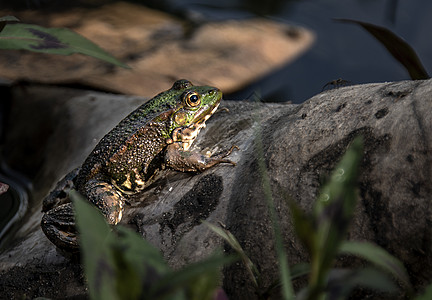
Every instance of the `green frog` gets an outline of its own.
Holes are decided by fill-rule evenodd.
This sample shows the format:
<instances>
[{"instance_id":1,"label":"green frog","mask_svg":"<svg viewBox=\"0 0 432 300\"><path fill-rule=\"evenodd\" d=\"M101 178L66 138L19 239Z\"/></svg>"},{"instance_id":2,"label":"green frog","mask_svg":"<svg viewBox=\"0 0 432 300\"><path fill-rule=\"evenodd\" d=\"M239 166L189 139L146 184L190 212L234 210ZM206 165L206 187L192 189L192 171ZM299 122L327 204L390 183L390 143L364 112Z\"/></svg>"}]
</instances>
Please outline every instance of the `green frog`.
<instances>
[{"instance_id":1,"label":"green frog","mask_svg":"<svg viewBox=\"0 0 432 300\"><path fill-rule=\"evenodd\" d=\"M60 181L54 191L44 200L43 207L44 215L41 222L43 233L60 249L68 251L78 251L77 235L72 204L68 198L67 191L73 188L79 192L101 211L109 224L116 225L121 219L127 196L143 190L159 170L166 167L183 172L201 172L218 164L223 163L236 164L226 158L236 146L223 153L209 157L196 152L189 151L189 149L208 119L217 109L223 96L219 89L207 86L194 86L189 80L177 80L170 89L159 94L132 112L107 134L101 140L87 158L81 167L73 171Z\"/></svg>"}]
</instances>

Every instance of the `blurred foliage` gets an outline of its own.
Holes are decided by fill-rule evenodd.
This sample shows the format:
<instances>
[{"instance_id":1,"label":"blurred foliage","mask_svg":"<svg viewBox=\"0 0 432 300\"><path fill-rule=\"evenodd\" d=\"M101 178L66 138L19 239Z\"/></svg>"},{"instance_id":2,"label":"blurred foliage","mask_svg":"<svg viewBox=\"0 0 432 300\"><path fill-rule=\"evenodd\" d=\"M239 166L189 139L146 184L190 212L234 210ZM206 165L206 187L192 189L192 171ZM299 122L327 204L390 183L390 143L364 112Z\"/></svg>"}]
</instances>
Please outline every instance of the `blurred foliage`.
<instances>
[{"instance_id":1,"label":"blurred foliage","mask_svg":"<svg viewBox=\"0 0 432 300\"><path fill-rule=\"evenodd\" d=\"M432 284L430 284L430 285L426 287L425 291L421 294L414 298L416 300L428 300L432 299Z\"/></svg>"},{"instance_id":2,"label":"blurred foliage","mask_svg":"<svg viewBox=\"0 0 432 300\"><path fill-rule=\"evenodd\" d=\"M270 287L266 287L262 285L262 281L261 274L256 266L247 255L234 235L226 229L223 226L219 227L215 225L204 221L203 223L207 225L211 230L223 239L238 254L247 270L253 283L258 299L268 299L268 295L272 292L273 289L281 287L281 281L279 280L273 283ZM289 279L293 280L309 273L309 264L301 263L288 268L291 275ZM287 297L284 298L295 298L294 293L292 293Z\"/></svg>"},{"instance_id":3,"label":"blurred foliage","mask_svg":"<svg viewBox=\"0 0 432 300\"><path fill-rule=\"evenodd\" d=\"M62 55L70 55L76 53L87 55L124 68L130 68L103 50L98 46L82 36L65 28L45 28L37 25L21 24L7 24L7 23L20 21L11 15L0 18L0 49L25 50L44 53Z\"/></svg>"},{"instance_id":4,"label":"blurred foliage","mask_svg":"<svg viewBox=\"0 0 432 300\"><path fill-rule=\"evenodd\" d=\"M308 285L299 295L298 299L344 299L348 298L353 289L359 286L383 292L398 292L397 284L386 274L392 275L397 281L404 282L407 292L411 292L411 287L407 273L402 264L383 249L370 243L351 242L345 241L346 235L355 210L357 199L357 183L363 151L363 145L362 138L358 137L353 141L343 157L332 173L328 182L323 186L310 214L303 212L294 201L289 201L295 229L298 237L305 246L310 255L310 269ZM355 255L363 258L372 263L373 267L354 269L338 269L333 267L337 257L340 253Z\"/></svg>"},{"instance_id":5,"label":"blurred foliage","mask_svg":"<svg viewBox=\"0 0 432 300\"><path fill-rule=\"evenodd\" d=\"M303 263L292 266L285 272L290 275L291 287L293 280L307 274L309 278L307 286L296 295L292 294L283 294L285 299L347 299L354 288L361 287L388 293L399 292L397 283L402 283L406 295L411 295L412 289L407 272L401 262L379 247L369 243L350 242L345 240L349 225L353 217L357 196L357 191L356 187L363 150L362 139L357 137L352 143L340 162L333 171L327 184L323 186L310 214L305 213L295 202L289 200L294 226L297 236L309 252L310 256L310 264ZM270 289L283 288L283 282L282 278L267 288L260 286L260 274L256 265L252 262L236 239L228 230L206 223L213 231L221 237L238 253L247 269L261 299L266 299ZM343 269L333 268L339 254L358 256L371 263L370 267L354 269ZM280 265L281 268L289 266Z\"/></svg>"},{"instance_id":6,"label":"blurred foliage","mask_svg":"<svg viewBox=\"0 0 432 300\"><path fill-rule=\"evenodd\" d=\"M381 248L370 243L362 242L346 241L346 235L356 207L357 192L356 188L363 150L362 138L356 138L332 173L328 182L323 186L311 212L306 214L294 201L289 201L295 232L310 254L310 263L302 263L289 267L286 256L287 265L281 264L280 278L268 287L263 286L259 269L249 257L233 234L223 227L204 222L210 229L226 241L234 250L245 266L256 289L259 299L266 299L275 289L282 290L283 299L347 299L355 288L360 287L386 293L403 293L407 299L425 300L432 296L432 285L426 288L422 294L415 298L407 271L401 262ZM81 197L78 193L73 191L71 195L76 211L76 220L79 231L83 262L91 299L215 299L228 299L223 290L219 287L221 267L232 262L238 258L217 253L200 262L189 265L180 270L173 270L169 267L159 251L137 234L120 226L113 229L108 225L100 212ZM353 269L343 269L333 267L337 257L342 254L356 256L369 262L369 266ZM294 279L308 275L309 280L306 286L295 295L292 289ZM284 292L284 276L288 276L288 293Z\"/></svg>"},{"instance_id":7,"label":"blurred foliage","mask_svg":"<svg viewBox=\"0 0 432 300\"><path fill-rule=\"evenodd\" d=\"M375 25L368 23L359 21L347 19L335 19L338 21L346 23L350 23L359 25L367 31L378 40L397 61L403 65L410 75L411 79L416 80L426 79L430 78L430 77L421 62L413 48L406 42L400 37L386 28Z\"/></svg>"},{"instance_id":8,"label":"blurred foliage","mask_svg":"<svg viewBox=\"0 0 432 300\"><path fill-rule=\"evenodd\" d=\"M169 267L159 251L136 233L117 225L114 232L108 225L99 210L86 201L77 192L72 191L70 196L73 200L76 211L76 222L80 233L79 237L85 274L87 279L91 299L142 299L211 300L218 291L220 279L220 268L224 265L234 261L235 257L227 256L217 253L202 261L188 265L180 270L173 270Z\"/></svg>"}]
</instances>

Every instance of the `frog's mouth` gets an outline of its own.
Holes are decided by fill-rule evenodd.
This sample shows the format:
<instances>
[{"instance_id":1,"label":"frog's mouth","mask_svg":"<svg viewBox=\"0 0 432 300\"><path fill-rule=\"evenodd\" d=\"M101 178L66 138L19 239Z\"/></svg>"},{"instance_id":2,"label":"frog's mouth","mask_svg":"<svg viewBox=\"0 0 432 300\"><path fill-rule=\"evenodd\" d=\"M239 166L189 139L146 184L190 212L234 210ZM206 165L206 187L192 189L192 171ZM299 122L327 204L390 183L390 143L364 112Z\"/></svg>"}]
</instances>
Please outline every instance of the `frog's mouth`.
<instances>
[{"instance_id":1,"label":"frog's mouth","mask_svg":"<svg viewBox=\"0 0 432 300\"><path fill-rule=\"evenodd\" d=\"M204 113L202 117L194 122L188 127L183 127L175 129L173 133L173 142L181 142L181 145L184 151L187 151L191 146L194 141L197 137L201 129L206 127L205 123L214 113L218 108L220 101L212 108L210 112Z\"/></svg>"}]
</instances>

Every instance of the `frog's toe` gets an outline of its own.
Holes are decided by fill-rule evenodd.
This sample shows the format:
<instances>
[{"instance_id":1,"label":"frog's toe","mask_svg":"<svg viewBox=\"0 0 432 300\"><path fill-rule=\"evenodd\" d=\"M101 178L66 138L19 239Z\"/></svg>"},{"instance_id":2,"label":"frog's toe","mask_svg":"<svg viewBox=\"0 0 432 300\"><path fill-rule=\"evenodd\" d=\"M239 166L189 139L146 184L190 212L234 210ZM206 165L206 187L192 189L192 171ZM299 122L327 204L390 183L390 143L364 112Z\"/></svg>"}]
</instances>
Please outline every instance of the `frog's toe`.
<instances>
[{"instance_id":1,"label":"frog's toe","mask_svg":"<svg viewBox=\"0 0 432 300\"><path fill-rule=\"evenodd\" d=\"M77 240L77 233L75 223L74 213L72 203L68 203L59 206L45 213L41 221L41 227L43 231L50 241L58 247L63 250L67 250L72 252L79 251L79 246Z\"/></svg>"},{"instance_id":2,"label":"frog's toe","mask_svg":"<svg viewBox=\"0 0 432 300\"><path fill-rule=\"evenodd\" d=\"M219 155L219 158L224 158L228 156L235 150L240 150L240 149L237 145L233 145L229 150ZM229 160L222 160L222 162L234 164L232 165L236 165L236 163Z\"/></svg>"}]
</instances>

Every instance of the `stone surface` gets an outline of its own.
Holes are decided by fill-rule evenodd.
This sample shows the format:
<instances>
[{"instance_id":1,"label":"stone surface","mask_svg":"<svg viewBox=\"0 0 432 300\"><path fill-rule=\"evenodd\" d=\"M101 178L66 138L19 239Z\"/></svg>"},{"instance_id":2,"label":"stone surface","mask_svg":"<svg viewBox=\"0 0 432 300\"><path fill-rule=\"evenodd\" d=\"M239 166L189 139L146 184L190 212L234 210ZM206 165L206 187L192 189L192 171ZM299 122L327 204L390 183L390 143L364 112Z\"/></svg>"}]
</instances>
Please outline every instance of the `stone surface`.
<instances>
[{"instance_id":1,"label":"stone surface","mask_svg":"<svg viewBox=\"0 0 432 300\"><path fill-rule=\"evenodd\" d=\"M258 129L261 129L265 161L279 218L281 222L290 264L307 260L307 254L293 233L290 214L286 202L287 195L293 199L305 210L309 210L314 202L322 178L328 175L355 136L362 134L366 140L359 184L359 198L357 210L348 236L350 240L371 241L383 247L403 261L417 289L432 281L431 213L430 202L431 186L432 106L432 80L373 84L345 87L324 92L299 105L224 101L221 106L228 108L229 112L222 110L209 119L207 128L201 132L195 147L216 152L236 144L241 148L230 156L238 166L222 165L197 175L172 172L145 191L131 198L122 223L140 233L163 252L170 264L175 267L203 258L224 243L199 222L203 219L212 223L223 222L236 237L262 273L264 288L274 281L278 274L272 231L262 186L262 177L256 164L260 158L255 145ZM15 91L15 105L22 108L31 94L31 111L38 111L51 103L42 116L46 122L36 122L31 132L19 121L26 117L25 109L13 110L14 123L6 140L5 152L12 165L26 162L21 158L34 151L35 159L28 158L27 166L33 164L34 192L34 203L12 245L0 254L1 281L0 292L15 292L7 283L18 270L39 277L42 282L57 267L72 272L69 276L75 287L73 295L85 293L77 265L61 256L45 237L38 226L41 199L61 176L81 163L100 137L142 100L137 98L59 89L29 88ZM255 291L242 264L234 264L224 270L224 288L231 299L255 299ZM29 150L28 138L49 128L48 124L55 125L33 151ZM28 283L33 297L55 295L50 286L44 289ZM360 262L346 259L338 265L351 266ZM54 285L61 289L62 281Z\"/></svg>"},{"instance_id":2,"label":"stone surface","mask_svg":"<svg viewBox=\"0 0 432 300\"><path fill-rule=\"evenodd\" d=\"M48 27L65 27L73 30L94 42L115 57L130 66L131 70L118 68L90 57L75 55L67 57L20 51L1 51L0 62L0 77L16 80L57 84L81 85L112 92L150 97L159 92L178 78L186 78L199 85L205 83L218 87L225 92L236 91L272 71L292 61L312 45L315 36L310 31L300 27L290 26L264 19L235 20L220 22L205 22L195 23L135 4L124 2L117 2L94 8L77 8L64 10L59 12L45 11L4 11L1 15L15 15L25 23L32 23Z\"/></svg>"}]
</instances>

